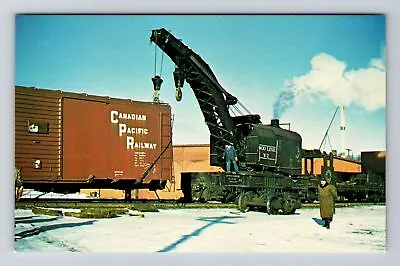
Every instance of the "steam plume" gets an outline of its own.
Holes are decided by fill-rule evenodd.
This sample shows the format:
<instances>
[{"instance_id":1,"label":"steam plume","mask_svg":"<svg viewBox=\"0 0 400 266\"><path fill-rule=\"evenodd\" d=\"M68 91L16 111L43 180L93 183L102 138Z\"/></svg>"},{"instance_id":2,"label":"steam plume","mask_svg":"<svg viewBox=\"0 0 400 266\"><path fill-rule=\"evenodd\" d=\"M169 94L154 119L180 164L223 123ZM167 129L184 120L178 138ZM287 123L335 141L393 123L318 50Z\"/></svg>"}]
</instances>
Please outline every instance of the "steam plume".
<instances>
[{"instance_id":1,"label":"steam plume","mask_svg":"<svg viewBox=\"0 0 400 266\"><path fill-rule=\"evenodd\" d=\"M334 57L325 53L318 54L311 59L311 71L304 75L293 78L287 81L286 87L280 94L274 103L273 110L273 118L279 118L289 108L293 106L297 97L324 96L329 98L337 105L349 106L352 102L367 110L372 111L380 108L384 108L386 103L386 53L384 48L380 58L373 58L369 63L368 67L355 70L350 70L346 71L346 63L338 60Z\"/></svg>"}]
</instances>

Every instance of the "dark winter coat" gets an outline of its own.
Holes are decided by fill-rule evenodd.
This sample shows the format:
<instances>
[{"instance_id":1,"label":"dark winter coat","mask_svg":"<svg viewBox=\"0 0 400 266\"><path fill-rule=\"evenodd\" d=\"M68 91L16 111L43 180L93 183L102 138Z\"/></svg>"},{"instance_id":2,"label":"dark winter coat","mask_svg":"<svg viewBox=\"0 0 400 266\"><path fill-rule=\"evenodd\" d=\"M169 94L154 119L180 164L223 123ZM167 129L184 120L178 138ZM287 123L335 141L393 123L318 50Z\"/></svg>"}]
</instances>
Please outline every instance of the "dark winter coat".
<instances>
[{"instance_id":1,"label":"dark winter coat","mask_svg":"<svg viewBox=\"0 0 400 266\"><path fill-rule=\"evenodd\" d=\"M332 219L334 212L334 202L337 198L337 191L334 185L330 184L328 184L322 187L321 184L318 188L319 192L320 210L320 214L322 219Z\"/></svg>"}]
</instances>

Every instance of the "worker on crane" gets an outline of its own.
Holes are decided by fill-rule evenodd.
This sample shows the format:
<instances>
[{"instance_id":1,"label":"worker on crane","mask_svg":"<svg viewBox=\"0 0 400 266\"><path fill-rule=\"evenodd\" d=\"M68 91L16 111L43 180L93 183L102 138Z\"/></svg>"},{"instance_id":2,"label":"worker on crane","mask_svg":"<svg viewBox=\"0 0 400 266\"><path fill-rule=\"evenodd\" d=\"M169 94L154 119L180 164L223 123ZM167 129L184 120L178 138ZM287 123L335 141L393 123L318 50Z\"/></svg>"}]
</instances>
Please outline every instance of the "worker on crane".
<instances>
[{"instance_id":1,"label":"worker on crane","mask_svg":"<svg viewBox=\"0 0 400 266\"><path fill-rule=\"evenodd\" d=\"M239 171L237 163L238 160L237 155L236 149L234 148L233 143L229 143L229 144L225 146L225 148L223 158L227 159L226 160L226 171L229 172L230 172L231 161L233 163L235 172L237 172Z\"/></svg>"}]
</instances>

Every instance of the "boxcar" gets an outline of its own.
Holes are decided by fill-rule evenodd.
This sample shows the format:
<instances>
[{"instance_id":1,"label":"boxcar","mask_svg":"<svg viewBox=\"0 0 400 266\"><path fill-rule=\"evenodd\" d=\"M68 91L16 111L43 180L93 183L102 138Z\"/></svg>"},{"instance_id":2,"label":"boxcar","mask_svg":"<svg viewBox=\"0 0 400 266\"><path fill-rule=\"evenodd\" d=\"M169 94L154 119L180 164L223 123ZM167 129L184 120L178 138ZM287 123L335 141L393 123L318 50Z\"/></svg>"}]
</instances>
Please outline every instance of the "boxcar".
<instances>
[{"instance_id":1,"label":"boxcar","mask_svg":"<svg viewBox=\"0 0 400 266\"><path fill-rule=\"evenodd\" d=\"M16 86L15 91L15 167L21 169L24 187L45 191L69 192L78 191L82 188L111 188L129 191L137 188L162 189L172 176L171 110L169 105L149 102L141 102L128 99L122 99L53 90Z\"/></svg>"}]
</instances>

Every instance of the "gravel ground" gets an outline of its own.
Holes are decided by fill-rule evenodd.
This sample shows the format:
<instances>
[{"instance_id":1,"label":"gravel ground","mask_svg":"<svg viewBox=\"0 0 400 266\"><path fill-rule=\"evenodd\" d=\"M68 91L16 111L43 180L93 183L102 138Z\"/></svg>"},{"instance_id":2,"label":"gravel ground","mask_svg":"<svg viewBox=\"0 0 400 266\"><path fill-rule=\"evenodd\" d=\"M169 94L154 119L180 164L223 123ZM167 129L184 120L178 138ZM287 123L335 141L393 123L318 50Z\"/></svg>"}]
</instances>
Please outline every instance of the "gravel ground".
<instances>
[{"instance_id":1,"label":"gravel ground","mask_svg":"<svg viewBox=\"0 0 400 266\"><path fill-rule=\"evenodd\" d=\"M268 215L264 213L254 212L241 213L233 209L186 209L164 210L153 213L144 213L144 217L126 215L110 219L82 219L70 217L54 217L42 215L35 215L29 210L16 210L15 239L15 250L24 252L29 251L108 252L250 252L384 252L386 248L386 206L364 206L362 207L338 208L333 221L329 230L322 227L318 209L300 209L293 215Z\"/></svg>"}]
</instances>

